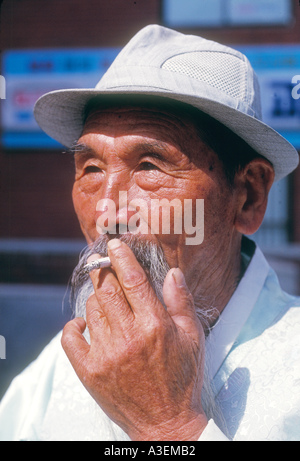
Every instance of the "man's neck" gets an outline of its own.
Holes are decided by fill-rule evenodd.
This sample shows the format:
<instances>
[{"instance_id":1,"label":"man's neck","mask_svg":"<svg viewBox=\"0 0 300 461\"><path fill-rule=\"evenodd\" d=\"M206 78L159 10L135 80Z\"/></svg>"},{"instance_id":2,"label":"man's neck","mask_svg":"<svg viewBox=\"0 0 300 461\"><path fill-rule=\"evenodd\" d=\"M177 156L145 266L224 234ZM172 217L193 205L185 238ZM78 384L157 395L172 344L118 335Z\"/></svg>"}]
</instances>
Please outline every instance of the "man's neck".
<instances>
[{"instance_id":1,"label":"man's neck","mask_svg":"<svg viewBox=\"0 0 300 461\"><path fill-rule=\"evenodd\" d=\"M241 240L237 241L229 248L221 248L209 259L210 263L202 270L195 271L198 280L194 277L190 285L194 298L195 304L197 309L206 311L208 314L208 319L206 323L210 329L228 303L234 292L243 274L245 269L242 264L241 251Z\"/></svg>"}]
</instances>

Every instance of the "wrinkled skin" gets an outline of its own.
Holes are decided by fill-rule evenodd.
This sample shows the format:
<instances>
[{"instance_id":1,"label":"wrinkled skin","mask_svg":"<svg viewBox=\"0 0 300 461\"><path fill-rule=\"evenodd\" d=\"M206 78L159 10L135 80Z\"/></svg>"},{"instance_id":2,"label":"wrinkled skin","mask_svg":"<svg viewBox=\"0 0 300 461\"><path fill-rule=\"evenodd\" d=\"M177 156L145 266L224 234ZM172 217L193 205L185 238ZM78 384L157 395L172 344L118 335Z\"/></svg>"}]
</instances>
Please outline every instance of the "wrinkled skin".
<instances>
[{"instance_id":1,"label":"wrinkled skin","mask_svg":"<svg viewBox=\"0 0 300 461\"><path fill-rule=\"evenodd\" d=\"M200 295L209 301L220 314L230 298L239 279L241 235L253 233L260 225L266 208L268 192L274 177L273 169L266 160L254 160L244 170L237 173L233 188L229 187L219 157L201 141L191 121L164 110L134 107L95 110L88 118L79 142L80 146L75 154L76 174L73 192L74 205L83 232L89 244L98 238L96 223L103 209L97 211L97 201L114 200L117 206L117 222L124 222L130 214L118 203L120 190L127 192L128 200L140 198L150 205L151 199L193 199L204 199L205 209L204 221L205 235L202 245L186 245L186 233L166 235L143 234L141 238L156 241L162 248L171 269L165 280L163 294L167 311L158 300L141 268L130 249L113 235L108 247L113 268L92 271L91 276L95 292L87 302L87 323L91 337L91 345L87 344L83 336L86 325L84 319L75 319L67 324L63 332L62 344L78 376L96 401L111 418L124 429L132 440L197 440L208 423L201 404L205 347L203 327L195 314L194 300Z\"/></svg>"}]
</instances>

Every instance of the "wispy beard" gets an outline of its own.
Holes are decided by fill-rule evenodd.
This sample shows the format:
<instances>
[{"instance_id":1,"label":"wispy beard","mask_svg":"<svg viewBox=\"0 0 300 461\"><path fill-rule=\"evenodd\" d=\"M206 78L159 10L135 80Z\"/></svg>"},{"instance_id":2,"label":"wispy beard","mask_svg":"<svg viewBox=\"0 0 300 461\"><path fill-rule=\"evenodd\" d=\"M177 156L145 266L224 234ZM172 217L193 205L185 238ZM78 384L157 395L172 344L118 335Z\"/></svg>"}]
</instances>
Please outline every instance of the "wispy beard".
<instances>
[{"instance_id":1,"label":"wispy beard","mask_svg":"<svg viewBox=\"0 0 300 461\"><path fill-rule=\"evenodd\" d=\"M125 234L118 237L130 247L139 263L143 268L158 298L166 309L163 298L163 286L165 278L170 268L161 247L151 242L143 240L140 237L133 234ZM93 285L90 276L83 269L87 263L87 259L93 254L99 254L103 256L108 256L107 245L109 238L104 234L99 237L93 244L84 249L80 256L79 261L73 272L71 280L70 301L72 310L74 317L82 317L86 320L86 303L88 298L94 291ZM210 358L206 356L202 394L202 402L203 408L208 419L212 418L225 430L224 420L219 407L215 400L215 396L212 387L209 369ZM210 319L215 315L215 309L208 305L201 296L197 295L196 313L206 332L209 331L209 327ZM90 340L89 332L87 328L84 335L89 343Z\"/></svg>"}]
</instances>

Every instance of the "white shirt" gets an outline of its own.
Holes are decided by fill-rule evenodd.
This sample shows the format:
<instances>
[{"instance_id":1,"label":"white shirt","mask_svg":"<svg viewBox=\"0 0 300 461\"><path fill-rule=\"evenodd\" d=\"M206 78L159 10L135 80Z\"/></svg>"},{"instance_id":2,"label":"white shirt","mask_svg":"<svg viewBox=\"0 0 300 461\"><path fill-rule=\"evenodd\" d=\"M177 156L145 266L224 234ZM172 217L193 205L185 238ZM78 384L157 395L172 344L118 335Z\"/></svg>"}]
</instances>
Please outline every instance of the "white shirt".
<instances>
[{"instance_id":1,"label":"white shirt","mask_svg":"<svg viewBox=\"0 0 300 461\"><path fill-rule=\"evenodd\" d=\"M206 346L211 358L211 371L217 401L221 407L227 427L218 427L212 419L198 441L215 440L300 440L300 306L300 300L283 292L275 274L266 261L260 250L257 248L239 285L208 338ZM59 333L31 365L13 381L0 405L0 440L12 440L69 441L93 440L116 441L129 440L127 434L109 419L90 396L77 377L61 347Z\"/></svg>"}]
</instances>

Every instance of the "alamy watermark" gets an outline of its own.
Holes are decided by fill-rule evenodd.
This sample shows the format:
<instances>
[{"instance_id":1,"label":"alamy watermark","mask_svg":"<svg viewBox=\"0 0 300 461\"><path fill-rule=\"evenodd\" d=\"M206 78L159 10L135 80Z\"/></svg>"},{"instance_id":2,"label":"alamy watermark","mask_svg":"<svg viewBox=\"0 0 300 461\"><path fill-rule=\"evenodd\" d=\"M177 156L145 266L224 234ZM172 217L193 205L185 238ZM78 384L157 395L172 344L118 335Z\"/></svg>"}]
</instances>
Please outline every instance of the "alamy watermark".
<instances>
[{"instance_id":1,"label":"alamy watermark","mask_svg":"<svg viewBox=\"0 0 300 461\"><path fill-rule=\"evenodd\" d=\"M6 99L6 81L4 77L5 76L0 75L0 99Z\"/></svg>"},{"instance_id":2,"label":"alamy watermark","mask_svg":"<svg viewBox=\"0 0 300 461\"><path fill-rule=\"evenodd\" d=\"M188 245L198 245L202 243L204 238L204 199L187 199L181 200L176 198L170 201L166 198L160 199L151 199L150 203L143 199L133 199L128 204L127 191L119 191L118 214L116 203L111 199L102 199L98 201L96 208L99 216L96 222L96 227L99 234L104 234L108 233L113 234L124 234L128 232L134 234L185 234L185 243Z\"/></svg>"},{"instance_id":3,"label":"alamy watermark","mask_svg":"<svg viewBox=\"0 0 300 461\"><path fill-rule=\"evenodd\" d=\"M293 99L297 100L300 99L300 75L295 75L292 79L292 84L296 84L295 85L292 90L292 95Z\"/></svg>"},{"instance_id":4,"label":"alamy watermark","mask_svg":"<svg viewBox=\"0 0 300 461\"><path fill-rule=\"evenodd\" d=\"M0 335L0 360L2 359L6 359L6 341L4 337Z\"/></svg>"}]
</instances>

